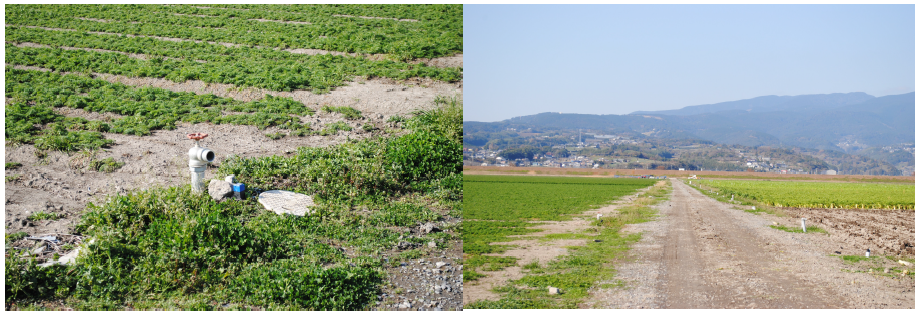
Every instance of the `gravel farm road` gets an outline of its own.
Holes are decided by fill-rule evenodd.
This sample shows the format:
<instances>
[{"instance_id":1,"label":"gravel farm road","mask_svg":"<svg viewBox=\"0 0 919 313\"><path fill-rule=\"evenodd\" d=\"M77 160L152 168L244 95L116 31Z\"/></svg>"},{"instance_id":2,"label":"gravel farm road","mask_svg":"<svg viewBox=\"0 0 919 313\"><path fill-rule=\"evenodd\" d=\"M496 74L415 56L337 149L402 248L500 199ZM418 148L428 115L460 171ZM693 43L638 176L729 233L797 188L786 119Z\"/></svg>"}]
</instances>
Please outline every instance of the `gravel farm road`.
<instances>
[{"instance_id":1,"label":"gravel farm road","mask_svg":"<svg viewBox=\"0 0 919 313\"><path fill-rule=\"evenodd\" d=\"M869 272L868 265L846 264L833 254L834 243L828 235L816 233L791 233L767 227L777 221L786 224L793 220L765 214L758 215L734 209L734 205L719 202L704 195L678 180L672 178L673 192L670 201L659 204L660 218L656 221L636 225L627 231L642 231L643 239L634 245L632 253L637 260L620 265L616 279L625 282L626 288L599 289L592 291L588 307L599 308L765 308L788 309L852 308L915 308L914 277L882 274L877 271ZM881 265L897 264L894 260L880 259Z\"/></svg>"}]
</instances>

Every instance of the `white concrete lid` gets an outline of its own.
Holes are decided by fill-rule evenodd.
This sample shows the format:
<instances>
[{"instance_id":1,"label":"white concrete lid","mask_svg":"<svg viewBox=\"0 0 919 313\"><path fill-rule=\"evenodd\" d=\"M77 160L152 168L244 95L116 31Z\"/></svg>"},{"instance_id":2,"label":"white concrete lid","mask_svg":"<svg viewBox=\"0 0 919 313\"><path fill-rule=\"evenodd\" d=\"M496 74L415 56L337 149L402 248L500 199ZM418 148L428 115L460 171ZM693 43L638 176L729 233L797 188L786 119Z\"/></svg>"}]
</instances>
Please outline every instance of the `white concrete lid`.
<instances>
[{"instance_id":1,"label":"white concrete lid","mask_svg":"<svg viewBox=\"0 0 919 313\"><path fill-rule=\"evenodd\" d=\"M274 212L280 215L285 213L294 215L303 216L307 214L311 214L311 208L314 204L311 196L282 190L271 190L263 192L259 195L258 202L262 204L265 208Z\"/></svg>"}]
</instances>

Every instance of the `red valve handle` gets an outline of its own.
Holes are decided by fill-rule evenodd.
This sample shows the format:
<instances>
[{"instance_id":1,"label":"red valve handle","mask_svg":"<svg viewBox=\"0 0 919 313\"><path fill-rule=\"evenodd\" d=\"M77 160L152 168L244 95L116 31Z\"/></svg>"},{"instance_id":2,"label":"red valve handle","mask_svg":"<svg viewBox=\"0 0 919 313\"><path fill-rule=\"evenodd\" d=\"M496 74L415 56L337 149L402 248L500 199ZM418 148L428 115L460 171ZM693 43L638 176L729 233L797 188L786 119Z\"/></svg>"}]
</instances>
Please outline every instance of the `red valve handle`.
<instances>
[{"instance_id":1,"label":"red valve handle","mask_svg":"<svg viewBox=\"0 0 919 313\"><path fill-rule=\"evenodd\" d=\"M190 133L192 134L187 134L188 138L194 140L200 140L207 137L208 135L204 133Z\"/></svg>"}]
</instances>

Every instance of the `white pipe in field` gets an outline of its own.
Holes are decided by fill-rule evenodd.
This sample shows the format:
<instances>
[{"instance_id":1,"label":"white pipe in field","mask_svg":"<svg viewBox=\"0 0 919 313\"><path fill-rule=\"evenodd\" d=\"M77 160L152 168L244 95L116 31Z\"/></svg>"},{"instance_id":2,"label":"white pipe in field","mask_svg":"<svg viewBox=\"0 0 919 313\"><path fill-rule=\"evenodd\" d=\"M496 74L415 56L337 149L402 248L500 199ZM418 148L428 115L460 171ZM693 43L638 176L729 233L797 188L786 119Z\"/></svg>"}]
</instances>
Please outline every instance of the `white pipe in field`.
<instances>
[{"instance_id":1,"label":"white pipe in field","mask_svg":"<svg viewBox=\"0 0 919 313\"><path fill-rule=\"evenodd\" d=\"M752 206L752 210L756 210L755 206Z\"/></svg>"},{"instance_id":2,"label":"white pipe in field","mask_svg":"<svg viewBox=\"0 0 919 313\"><path fill-rule=\"evenodd\" d=\"M597 216L597 220L601 220L600 219L602 216L603 215L598 213Z\"/></svg>"},{"instance_id":3,"label":"white pipe in field","mask_svg":"<svg viewBox=\"0 0 919 313\"><path fill-rule=\"evenodd\" d=\"M802 218L801 221L802 228L803 232L807 233L806 232L806 225L805 220L806 222L806 218Z\"/></svg>"},{"instance_id":4,"label":"white pipe in field","mask_svg":"<svg viewBox=\"0 0 919 313\"><path fill-rule=\"evenodd\" d=\"M204 193L204 187L205 171L207 164L214 161L215 155L212 150L199 146L198 140L205 138L208 135L199 133L188 134L188 138L195 140L195 146L190 149L188 153L189 159L189 169L191 173L191 186L194 193Z\"/></svg>"}]
</instances>

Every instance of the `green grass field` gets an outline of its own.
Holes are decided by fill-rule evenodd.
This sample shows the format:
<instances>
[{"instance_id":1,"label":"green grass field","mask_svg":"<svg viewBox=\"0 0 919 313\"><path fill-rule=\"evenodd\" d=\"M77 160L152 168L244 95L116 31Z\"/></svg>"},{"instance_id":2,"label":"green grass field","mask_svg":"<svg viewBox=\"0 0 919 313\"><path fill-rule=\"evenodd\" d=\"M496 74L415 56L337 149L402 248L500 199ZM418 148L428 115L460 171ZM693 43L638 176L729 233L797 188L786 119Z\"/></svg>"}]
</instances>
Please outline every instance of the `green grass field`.
<instances>
[{"instance_id":1,"label":"green grass field","mask_svg":"<svg viewBox=\"0 0 919 313\"><path fill-rule=\"evenodd\" d=\"M468 194L464 199L464 253L480 254L504 251L506 247L489 243L504 241L511 235L520 235L537 231L530 228L537 225L532 221L555 221L570 220L572 216L590 208L610 202L618 198L654 184L656 180L596 178L496 176L488 175L464 175L464 192Z\"/></svg>"}]
</instances>

